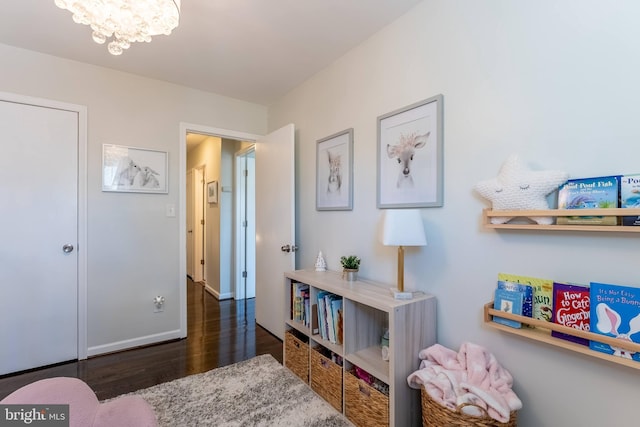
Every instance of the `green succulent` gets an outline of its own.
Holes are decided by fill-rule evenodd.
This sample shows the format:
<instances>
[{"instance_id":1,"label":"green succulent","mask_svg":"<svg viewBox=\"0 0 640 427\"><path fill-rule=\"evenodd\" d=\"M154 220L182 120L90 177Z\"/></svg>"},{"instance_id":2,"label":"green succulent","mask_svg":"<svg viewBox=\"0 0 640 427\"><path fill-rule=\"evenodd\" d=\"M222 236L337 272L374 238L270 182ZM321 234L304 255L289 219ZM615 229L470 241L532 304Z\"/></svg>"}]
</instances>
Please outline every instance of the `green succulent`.
<instances>
[{"instance_id":1,"label":"green succulent","mask_svg":"<svg viewBox=\"0 0 640 427\"><path fill-rule=\"evenodd\" d=\"M360 261L361 261L359 257L355 255L352 255L348 256L342 256L340 259L343 268L346 269L351 269L355 270L359 269Z\"/></svg>"}]
</instances>

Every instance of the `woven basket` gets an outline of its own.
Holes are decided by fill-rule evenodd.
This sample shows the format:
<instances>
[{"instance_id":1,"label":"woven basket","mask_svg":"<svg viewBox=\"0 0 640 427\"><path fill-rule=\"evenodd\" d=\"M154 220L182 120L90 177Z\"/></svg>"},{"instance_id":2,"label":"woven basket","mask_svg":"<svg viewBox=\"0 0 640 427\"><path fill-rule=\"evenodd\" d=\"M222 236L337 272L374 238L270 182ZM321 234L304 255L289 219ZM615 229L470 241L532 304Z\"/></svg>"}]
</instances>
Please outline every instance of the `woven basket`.
<instances>
[{"instance_id":1,"label":"woven basket","mask_svg":"<svg viewBox=\"0 0 640 427\"><path fill-rule=\"evenodd\" d=\"M345 372L345 414L352 423L359 427L380 427L389 425L389 397L379 391L354 375L350 372Z\"/></svg>"},{"instance_id":2,"label":"woven basket","mask_svg":"<svg viewBox=\"0 0 640 427\"><path fill-rule=\"evenodd\" d=\"M333 362L329 359L321 354L315 349L311 349L310 378L311 388L333 406L337 411L342 412L342 367Z\"/></svg>"},{"instance_id":3,"label":"woven basket","mask_svg":"<svg viewBox=\"0 0 640 427\"><path fill-rule=\"evenodd\" d=\"M285 347L284 349L285 353L284 358L286 367L308 384L309 382L309 345L296 337L289 330L285 334Z\"/></svg>"},{"instance_id":4,"label":"woven basket","mask_svg":"<svg viewBox=\"0 0 640 427\"><path fill-rule=\"evenodd\" d=\"M481 417L472 416L461 412L462 408L466 406L476 406L471 404L464 404L459 406L456 411L450 409L443 406L431 398L423 386L421 389L422 415L423 427L498 427L517 427L517 412L513 410L510 414L510 418L508 422L502 423L492 418L481 408L486 414Z\"/></svg>"}]
</instances>

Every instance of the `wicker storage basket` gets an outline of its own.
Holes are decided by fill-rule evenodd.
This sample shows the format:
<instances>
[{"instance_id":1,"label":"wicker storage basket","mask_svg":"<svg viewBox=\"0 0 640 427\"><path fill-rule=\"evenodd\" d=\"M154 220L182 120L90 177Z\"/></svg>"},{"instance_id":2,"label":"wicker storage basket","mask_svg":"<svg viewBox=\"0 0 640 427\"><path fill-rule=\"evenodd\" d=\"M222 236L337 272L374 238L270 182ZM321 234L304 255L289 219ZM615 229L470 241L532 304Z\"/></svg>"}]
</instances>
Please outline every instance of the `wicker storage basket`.
<instances>
[{"instance_id":1,"label":"wicker storage basket","mask_svg":"<svg viewBox=\"0 0 640 427\"><path fill-rule=\"evenodd\" d=\"M351 372L345 372L345 414L352 423L359 427L368 427L389 426L389 397L379 391L362 380L358 378Z\"/></svg>"},{"instance_id":2,"label":"wicker storage basket","mask_svg":"<svg viewBox=\"0 0 640 427\"><path fill-rule=\"evenodd\" d=\"M510 418L508 422L502 423L492 418L485 413L485 416L479 417L468 415L461 412L462 407L467 405L462 405L455 411L445 407L432 399L426 391L424 387L421 388L422 415L423 427L459 427L517 427L517 412L513 410L510 414Z\"/></svg>"},{"instance_id":3,"label":"wicker storage basket","mask_svg":"<svg viewBox=\"0 0 640 427\"><path fill-rule=\"evenodd\" d=\"M298 338L290 331L285 332L285 356L284 358L286 367L308 384L309 382L309 345Z\"/></svg>"},{"instance_id":4,"label":"wicker storage basket","mask_svg":"<svg viewBox=\"0 0 640 427\"><path fill-rule=\"evenodd\" d=\"M310 374L311 378L311 388L315 391L334 407L337 411L342 412L342 367L338 365L326 357L320 354L315 348L311 350Z\"/></svg>"}]
</instances>

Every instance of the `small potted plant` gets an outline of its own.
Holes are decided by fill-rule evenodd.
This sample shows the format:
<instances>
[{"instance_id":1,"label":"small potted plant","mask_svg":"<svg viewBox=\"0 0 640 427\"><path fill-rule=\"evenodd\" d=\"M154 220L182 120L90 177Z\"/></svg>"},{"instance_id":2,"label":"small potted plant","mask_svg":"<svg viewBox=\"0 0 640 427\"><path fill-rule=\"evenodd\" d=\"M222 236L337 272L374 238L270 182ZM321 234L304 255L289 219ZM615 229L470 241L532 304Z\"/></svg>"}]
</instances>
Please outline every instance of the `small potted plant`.
<instances>
[{"instance_id":1,"label":"small potted plant","mask_svg":"<svg viewBox=\"0 0 640 427\"><path fill-rule=\"evenodd\" d=\"M357 274L359 270L360 262L361 261L359 257L355 255L351 255L347 256L342 256L340 259L343 269L343 278L349 281L357 281Z\"/></svg>"}]
</instances>

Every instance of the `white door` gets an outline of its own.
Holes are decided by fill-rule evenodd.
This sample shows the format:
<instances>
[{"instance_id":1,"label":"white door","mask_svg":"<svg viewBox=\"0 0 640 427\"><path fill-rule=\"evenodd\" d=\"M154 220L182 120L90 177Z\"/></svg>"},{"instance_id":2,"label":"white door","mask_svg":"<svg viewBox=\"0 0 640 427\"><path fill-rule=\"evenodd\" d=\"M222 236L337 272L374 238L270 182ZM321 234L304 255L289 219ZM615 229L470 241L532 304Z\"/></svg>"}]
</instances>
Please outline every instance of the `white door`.
<instances>
[{"instance_id":1,"label":"white door","mask_svg":"<svg viewBox=\"0 0 640 427\"><path fill-rule=\"evenodd\" d=\"M236 221L237 225L236 238L236 274L234 298L238 300L255 297L256 255L255 236L256 231L255 226L255 146L250 147L236 154L236 208L237 216Z\"/></svg>"},{"instance_id":2,"label":"white door","mask_svg":"<svg viewBox=\"0 0 640 427\"><path fill-rule=\"evenodd\" d=\"M204 222L204 170L201 168L196 168L194 171L193 191L194 203L193 245L194 243L194 274L192 277L195 282L200 282L204 281L204 231L205 227Z\"/></svg>"},{"instance_id":3,"label":"white door","mask_svg":"<svg viewBox=\"0 0 640 427\"><path fill-rule=\"evenodd\" d=\"M187 171L186 194L186 214L187 232L186 236L187 264L187 275L195 282L200 282L204 280L203 267L202 261L204 258L203 250L204 244L203 203L203 170L196 168Z\"/></svg>"},{"instance_id":4,"label":"white door","mask_svg":"<svg viewBox=\"0 0 640 427\"><path fill-rule=\"evenodd\" d=\"M186 225L187 229L186 240L186 259L187 274L193 281L194 275L194 208L194 174L193 169L187 170L186 189Z\"/></svg>"},{"instance_id":5,"label":"white door","mask_svg":"<svg viewBox=\"0 0 640 427\"><path fill-rule=\"evenodd\" d=\"M284 339L284 272L295 269L295 191L294 125L290 124L256 141L256 261L256 322L281 339Z\"/></svg>"},{"instance_id":6,"label":"white door","mask_svg":"<svg viewBox=\"0 0 640 427\"><path fill-rule=\"evenodd\" d=\"M0 375L78 358L78 171L79 123L78 112L10 102L2 100L0 104L0 219L0 290Z\"/></svg>"}]
</instances>

